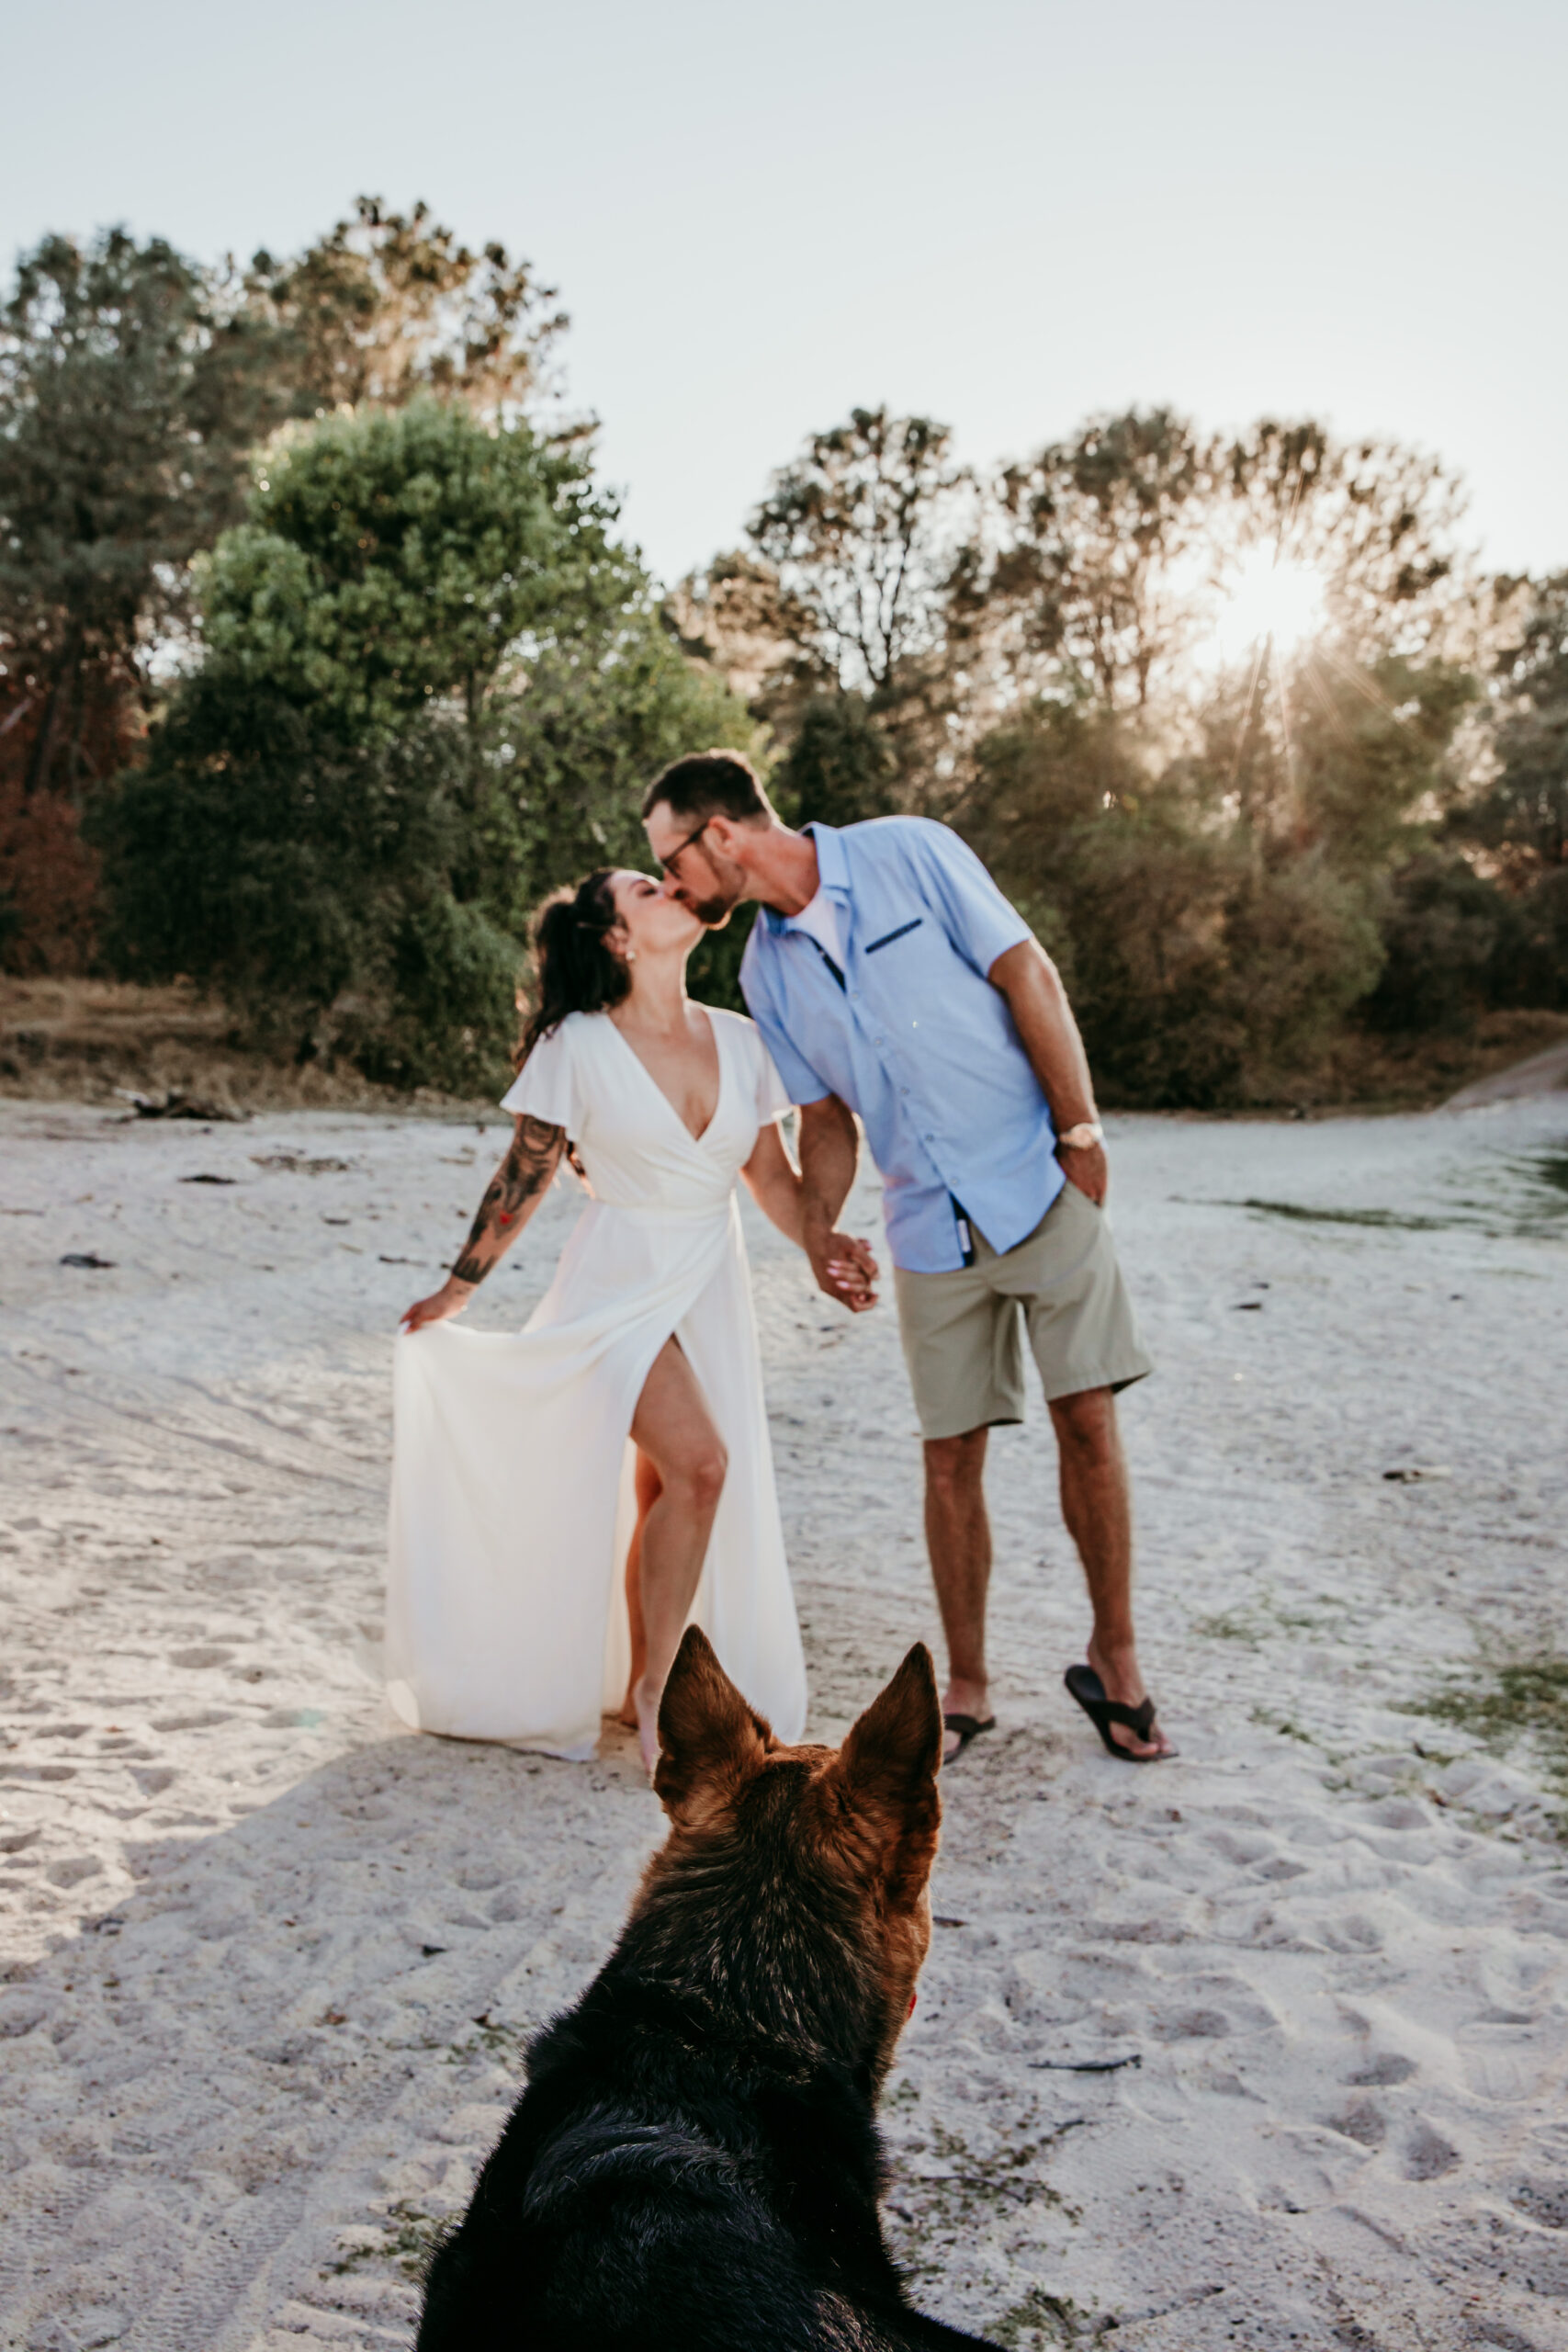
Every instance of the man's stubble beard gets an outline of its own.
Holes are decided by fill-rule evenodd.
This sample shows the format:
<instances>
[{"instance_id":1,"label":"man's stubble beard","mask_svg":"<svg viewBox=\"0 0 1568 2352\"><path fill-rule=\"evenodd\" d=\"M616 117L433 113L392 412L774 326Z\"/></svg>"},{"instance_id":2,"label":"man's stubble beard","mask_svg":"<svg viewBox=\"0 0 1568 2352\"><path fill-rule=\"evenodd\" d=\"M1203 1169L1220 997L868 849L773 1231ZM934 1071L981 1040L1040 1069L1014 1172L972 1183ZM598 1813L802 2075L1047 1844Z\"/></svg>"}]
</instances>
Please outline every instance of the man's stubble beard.
<instances>
[{"instance_id":1,"label":"man's stubble beard","mask_svg":"<svg viewBox=\"0 0 1568 2352\"><path fill-rule=\"evenodd\" d=\"M739 868L731 868L737 877L733 885L728 884L724 874L716 870L710 859L710 867L716 888L703 898L688 897L686 901L691 910L708 930L716 931L725 928L744 893L745 876Z\"/></svg>"}]
</instances>

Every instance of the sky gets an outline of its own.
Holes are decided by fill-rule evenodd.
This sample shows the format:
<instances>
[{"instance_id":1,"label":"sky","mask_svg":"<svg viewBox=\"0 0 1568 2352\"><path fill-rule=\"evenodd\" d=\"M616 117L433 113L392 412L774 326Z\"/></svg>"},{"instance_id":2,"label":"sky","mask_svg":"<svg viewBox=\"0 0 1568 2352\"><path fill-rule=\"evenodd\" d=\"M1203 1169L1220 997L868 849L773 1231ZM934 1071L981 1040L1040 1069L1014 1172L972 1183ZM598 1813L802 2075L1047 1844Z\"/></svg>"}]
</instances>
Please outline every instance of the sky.
<instances>
[{"instance_id":1,"label":"sky","mask_svg":"<svg viewBox=\"0 0 1568 2352\"><path fill-rule=\"evenodd\" d=\"M599 415L603 472L624 492L626 527L667 582L735 544L773 469L856 404L938 416L977 467L1031 452L1099 410L1171 403L1212 428L1314 413L1346 435L1390 435L1439 454L1469 482L1468 537L1498 570L1568 567L1568 303L1562 295L1568 240L1568 7L1555 0L1324 0L1312 11L1273 0L272 0L265 10L185 0L0 0L0 46L11 95L0 157L0 262L42 235L120 221L202 255L301 247L368 191L400 208L422 197L471 243L499 238L559 288L573 322L563 352L573 402Z\"/></svg>"}]
</instances>

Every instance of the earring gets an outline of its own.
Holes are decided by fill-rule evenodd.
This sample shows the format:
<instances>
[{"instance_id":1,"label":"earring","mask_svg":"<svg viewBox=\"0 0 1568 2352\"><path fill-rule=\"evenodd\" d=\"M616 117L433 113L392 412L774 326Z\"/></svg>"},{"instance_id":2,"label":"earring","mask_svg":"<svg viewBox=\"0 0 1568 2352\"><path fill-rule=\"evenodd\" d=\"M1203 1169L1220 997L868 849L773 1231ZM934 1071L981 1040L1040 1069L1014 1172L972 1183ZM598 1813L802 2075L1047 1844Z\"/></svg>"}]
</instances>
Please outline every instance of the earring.
<instances>
[{"instance_id":1,"label":"earring","mask_svg":"<svg viewBox=\"0 0 1568 2352\"><path fill-rule=\"evenodd\" d=\"M636 960L636 948L628 946L625 953L624 959L628 965Z\"/></svg>"}]
</instances>

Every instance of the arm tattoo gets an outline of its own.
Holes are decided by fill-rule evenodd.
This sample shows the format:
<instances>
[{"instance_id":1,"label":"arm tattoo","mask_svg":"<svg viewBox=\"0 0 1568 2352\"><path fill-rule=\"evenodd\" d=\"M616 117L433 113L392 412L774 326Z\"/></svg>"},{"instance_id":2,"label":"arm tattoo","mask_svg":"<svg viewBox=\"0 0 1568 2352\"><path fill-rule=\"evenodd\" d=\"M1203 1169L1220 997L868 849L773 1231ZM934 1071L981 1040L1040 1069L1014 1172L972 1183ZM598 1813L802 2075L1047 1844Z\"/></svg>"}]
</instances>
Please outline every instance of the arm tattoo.
<instances>
[{"instance_id":1,"label":"arm tattoo","mask_svg":"<svg viewBox=\"0 0 1568 2352\"><path fill-rule=\"evenodd\" d=\"M564 1128L526 1115L518 1118L515 1136L484 1196L462 1253L451 1271L457 1280L472 1284L481 1282L506 1248L554 1177L566 1140Z\"/></svg>"}]
</instances>

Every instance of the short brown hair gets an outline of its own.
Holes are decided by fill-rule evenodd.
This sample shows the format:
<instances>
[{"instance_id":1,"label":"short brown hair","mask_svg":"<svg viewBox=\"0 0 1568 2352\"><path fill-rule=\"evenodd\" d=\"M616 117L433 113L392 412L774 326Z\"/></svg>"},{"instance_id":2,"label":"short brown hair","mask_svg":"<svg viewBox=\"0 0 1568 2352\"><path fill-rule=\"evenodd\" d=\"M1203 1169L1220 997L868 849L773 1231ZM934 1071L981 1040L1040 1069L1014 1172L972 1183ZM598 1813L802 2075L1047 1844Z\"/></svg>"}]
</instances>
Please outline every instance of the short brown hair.
<instances>
[{"instance_id":1,"label":"short brown hair","mask_svg":"<svg viewBox=\"0 0 1568 2352\"><path fill-rule=\"evenodd\" d=\"M681 757L665 767L648 788L640 808L645 820L658 804L667 805L676 820L692 823L720 813L738 822L767 817L770 809L760 781L749 760L740 752L718 748Z\"/></svg>"}]
</instances>

